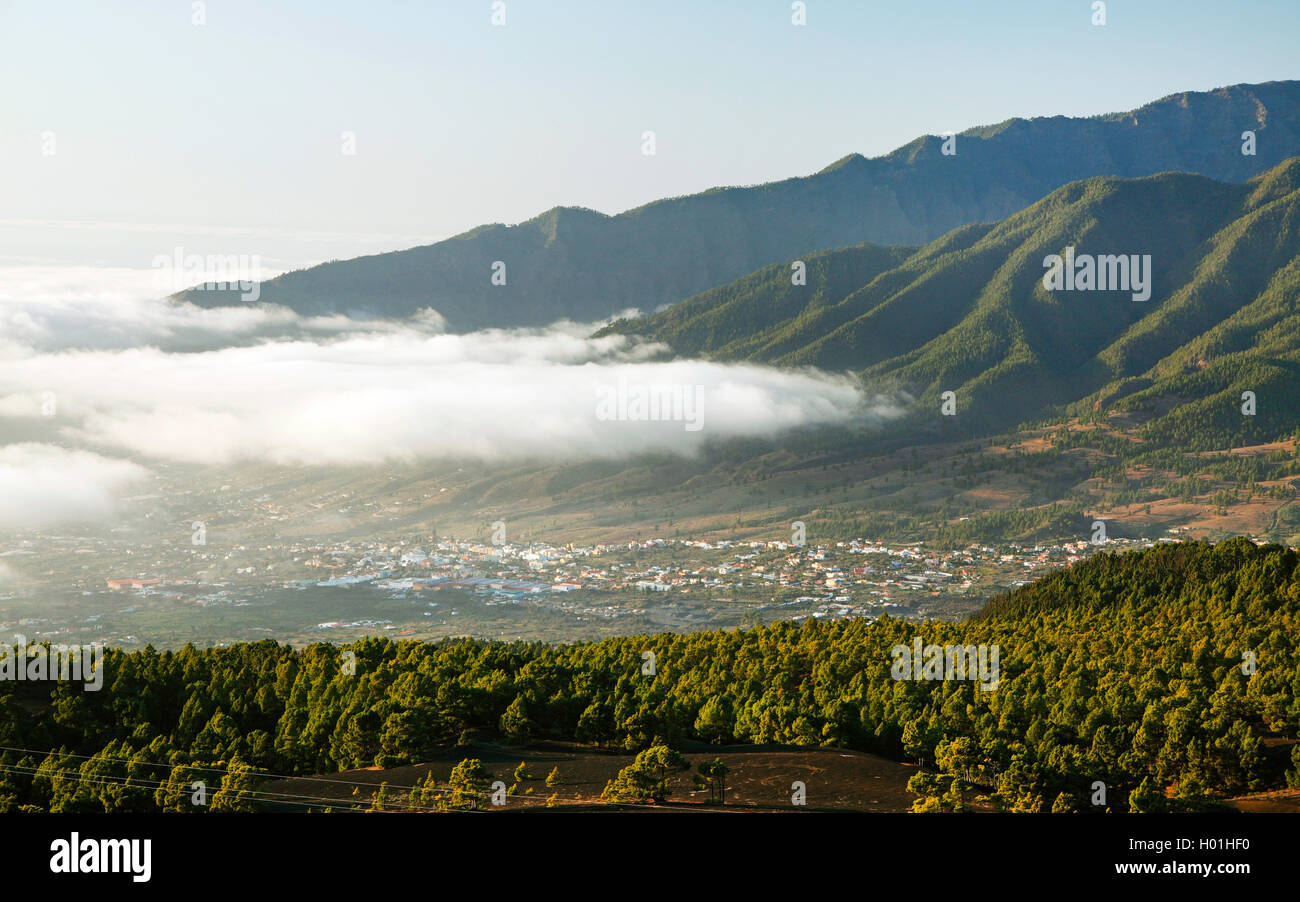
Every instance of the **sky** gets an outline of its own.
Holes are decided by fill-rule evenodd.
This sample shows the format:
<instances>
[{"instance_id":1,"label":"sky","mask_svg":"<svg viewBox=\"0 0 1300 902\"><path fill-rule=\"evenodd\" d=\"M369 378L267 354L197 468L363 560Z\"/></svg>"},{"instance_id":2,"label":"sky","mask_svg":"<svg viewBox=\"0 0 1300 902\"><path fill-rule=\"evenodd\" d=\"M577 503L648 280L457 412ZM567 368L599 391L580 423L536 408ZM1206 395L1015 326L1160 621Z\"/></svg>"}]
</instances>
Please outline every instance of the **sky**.
<instances>
[{"instance_id":1,"label":"sky","mask_svg":"<svg viewBox=\"0 0 1300 902\"><path fill-rule=\"evenodd\" d=\"M101 267L110 272L148 270L154 257L183 245L187 253L259 255L263 273L436 241L486 222L520 222L559 204L615 213L662 197L808 174L849 153L880 155L916 137L1022 116L1095 114L1130 109L1172 92L1300 77L1294 40L1300 32L1300 2L1112 0L1103 26L1092 25L1092 0L977 2L806 0L806 25L794 25L788 0L612 2L589 0L505 0L505 25L494 25L492 0L436 2L273 2L138 0L130 2L0 2L0 267ZM655 155L642 153L645 131L655 133Z\"/></svg>"},{"instance_id":2,"label":"sky","mask_svg":"<svg viewBox=\"0 0 1300 902\"><path fill-rule=\"evenodd\" d=\"M806 24L795 25L789 0L623 3L568 0L504 0L505 24L493 25L493 0L243 3L236 0L0 3L0 362L0 530L111 518L166 465L375 465L434 458L484 461L617 458L653 450L692 456L710 439L758 437L829 425L872 428L904 412L912 398L881 394L842 374L666 358L663 349L620 338L592 339L592 323L447 336L436 313L399 322L365 322L249 305L209 310L162 300L175 289L158 257L236 255L256 279L319 262L427 244L487 222L518 223L559 204L616 213L662 197L809 174L848 154L881 155L915 138L1023 116L1122 112L1175 92L1295 77L1300 3L1108 2L1105 25L1093 25L1092 0L975 3L806 1ZM661 418L633 413L631 395L663 389L680 394L683 410Z\"/></svg>"}]
</instances>

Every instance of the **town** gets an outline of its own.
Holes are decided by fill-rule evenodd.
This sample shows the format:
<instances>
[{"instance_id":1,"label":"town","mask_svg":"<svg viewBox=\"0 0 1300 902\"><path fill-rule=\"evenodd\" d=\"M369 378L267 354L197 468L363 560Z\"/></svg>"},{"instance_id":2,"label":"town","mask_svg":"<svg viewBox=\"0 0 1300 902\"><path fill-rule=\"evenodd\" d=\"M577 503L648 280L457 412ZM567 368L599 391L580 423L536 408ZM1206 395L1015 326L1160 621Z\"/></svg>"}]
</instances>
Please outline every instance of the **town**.
<instances>
[{"instance_id":1,"label":"town","mask_svg":"<svg viewBox=\"0 0 1300 902\"><path fill-rule=\"evenodd\" d=\"M36 641L100 642L115 646L213 644L270 637L295 644L350 641L372 633L423 639L462 635L507 639L599 638L607 635L747 626L779 620L862 618L959 619L977 611L986 599L1098 552L1150 546L1151 540L1122 538L1029 545L973 545L957 550L928 550L923 543L887 544L865 539L799 546L787 541L657 539L609 544L484 543L444 538L420 544L410 540L215 546L127 546L110 538L44 536L11 541L0 553L9 570L37 574L35 579L11 581L0 595L0 630L22 631ZM47 558L85 563L65 568L39 563Z\"/></svg>"}]
</instances>

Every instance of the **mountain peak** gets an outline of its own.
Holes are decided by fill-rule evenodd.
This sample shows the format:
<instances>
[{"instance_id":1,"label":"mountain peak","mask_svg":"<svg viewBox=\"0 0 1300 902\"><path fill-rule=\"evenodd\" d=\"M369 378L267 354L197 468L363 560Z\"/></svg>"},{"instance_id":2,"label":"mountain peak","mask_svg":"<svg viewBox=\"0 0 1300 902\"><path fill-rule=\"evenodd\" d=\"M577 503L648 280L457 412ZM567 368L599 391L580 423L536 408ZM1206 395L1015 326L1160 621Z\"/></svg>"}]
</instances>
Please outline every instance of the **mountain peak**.
<instances>
[{"instance_id":1,"label":"mountain peak","mask_svg":"<svg viewBox=\"0 0 1300 902\"><path fill-rule=\"evenodd\" d=\"M838 159L817 172L816 175L823 175L846 169L857 167L868 160L861 154L854 152Z\"/></svg>"}]
</instances>

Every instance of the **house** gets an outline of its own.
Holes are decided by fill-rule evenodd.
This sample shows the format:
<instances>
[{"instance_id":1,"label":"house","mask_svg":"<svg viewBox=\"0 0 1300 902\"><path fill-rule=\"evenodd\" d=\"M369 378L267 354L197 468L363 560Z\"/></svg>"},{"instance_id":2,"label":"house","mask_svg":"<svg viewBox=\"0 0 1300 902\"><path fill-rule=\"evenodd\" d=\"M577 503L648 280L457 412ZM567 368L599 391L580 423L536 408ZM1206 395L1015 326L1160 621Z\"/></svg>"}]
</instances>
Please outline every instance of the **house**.
<instances>
[{"instance_id":1,"label":"house","mask_svg":"<svg viewBox=\"0 0 1300 902\"><path fill-rule=\"evenodd\" d=\"M116 591L123 591L129 589L142 589L146 587L162 583L164 580L160 578L140 579L128 578L121 578L117 579L107 579L106 581L109 588Z\"/></svg>"}]
</instances>

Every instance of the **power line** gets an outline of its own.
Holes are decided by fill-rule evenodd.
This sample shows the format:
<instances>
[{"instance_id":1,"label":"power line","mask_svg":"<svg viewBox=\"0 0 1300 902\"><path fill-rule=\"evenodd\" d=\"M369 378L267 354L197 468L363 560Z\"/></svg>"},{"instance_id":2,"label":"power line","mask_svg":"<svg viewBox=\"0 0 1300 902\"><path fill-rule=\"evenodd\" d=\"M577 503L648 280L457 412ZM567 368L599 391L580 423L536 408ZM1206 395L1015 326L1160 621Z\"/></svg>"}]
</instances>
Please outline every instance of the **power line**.
<instances>
[{"instance_id":1,"label":"power line","mask_svg":"<svg viewBox=\"0 0 1300 902\"><path fill-rule=\"evenodd\" d=\"M2 750L86 760L109 761L130 765L172 769L178 768L238 776L226 768L184 764L169 764L101 755L92 756L54 750L41 750L18 747L0 746ZM243 775L258 778L275 778L287 780L314 780L325 783L345 786L366 787L378 792L381 787L373 783L347 780L337 780L312 776L276 774L258 770L252 770ZM258 790L234 790L249 795L309 799L339 804L354 804L350 801L316 795L291 793L273 790L262 789ZM450 784L438 783L431 785L425 783L408 786L388 784L389 789L410 793L416 791L425 792L454 793L458 790ZM122 786L130 785L127 780L139 783L152 783L156 787L165 786L167 782L133 777L122 779ZM35 775L41 774L38 768L25 768L19 765L8 765L0 764L0 768L6 768ZM79 771L59 770L56 774L82 776ZM426 807L412 809L423 811L437 811L443 809ZM281 799L264 799L273 803ZM283 804L304 804L287 802ZM413 810L408 806L405 810Z\"/></svg>"},{"instance_id":2,"label":"power line","mask_svg":"<svg viewBox=\"0 0 1300 902\"><path fill-rule=\"evenodd\" d=\"M153 781L142 778L120 778L104 775L82 774L76 771L68 771L42 772L36 769L19 767L15 765L0 765L0 769L15 771L33 776L52 776L105 785L116 785L131 789L159 789L168 785L160 781ZM311 807L318 807L316 802L294 802L276 799L254 799L254 801ZM267 794L254 790L233 790L233 792L248 796ZM324 797L298 796L298 798L316 799L337 804L340 800L331 800ZM186 789L181 787L180 792L184 793ZM152 787L143 784L153 784Z\"/></svg>"},{"instance_id":3,"label":"power line","mask_svg":"<svg viewBox=\"0 0 1300 902\"><path fill-rule=\"evenodd\" d=\"M312 808L323 807L321 803L332 808L342 806L349 812L363 811L359 806L364 803L330 797L276 792L272 790L233 789L225 791L236 794L241 798L252 797L252 801L274 804L295 805ZM83 774L78 771L42 771L36 768L0 764L0 769L15 771L32 776L55 776L106 785L118 785L124 788L145 789L162 789L170 786L168 782L134 777L114 777L110 775ZM404 805L400 802L380 803L380 805L390 805L381 810L436 812L444 810L436 807ZM182 795L189 790L182 786L177 789ZM287 799L308 799L313 801L295 802Z\"/></svg>"},{"instance_id":4,"label":"power line","mask_svg":"<svg viewBox=\"0 0 1300 902\"><path fill-rule=\"evenodd\" d=\"M226 774L231 773L227 768L203 766L187 764L170 764L146 761L133 758L119 758L101 755L85 755L55 750L41 750L16 747L0 746L0 751L12 751L49 756L54 755L65 758L69 757L87 760L109 761L166 768L184 767L189 769ZM258 776L290 780L316 780L322 782L368 787L372 787L376 784L362 781L338 780L320 776L278 774L260 770L256 772ZM429 788L423 785L417 786L393 785L389 788L409 790ZM450 784L439 784L435 787L440 790L451 790Z\"/></svg>"}]
</instances>

